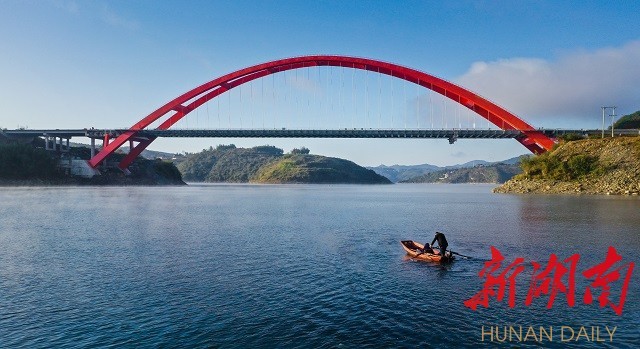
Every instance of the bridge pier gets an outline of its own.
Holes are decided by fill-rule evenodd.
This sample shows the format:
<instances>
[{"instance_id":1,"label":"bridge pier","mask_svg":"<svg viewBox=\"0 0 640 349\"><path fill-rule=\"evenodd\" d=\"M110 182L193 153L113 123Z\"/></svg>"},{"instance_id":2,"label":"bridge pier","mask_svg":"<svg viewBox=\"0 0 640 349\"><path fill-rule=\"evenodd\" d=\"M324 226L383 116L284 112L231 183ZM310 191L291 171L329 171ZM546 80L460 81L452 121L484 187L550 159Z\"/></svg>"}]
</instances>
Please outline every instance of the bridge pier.
<instances>
[{"instance_id":1,"label":"bridge pier","mask_svg":"<svg viewBox=\"0 0 640 349\"><path fill-rule=\"evenodd\" d=\"M110 139L110 135L107 131L104 135L103 140L103 145L102 149L105 149L109 144ZM102 166L104 171L105 170L106 172L107 166L107 160L106 158L102 161Z\"/></svg>"},{"instance_id":2,"label":"bridge pier","mask_svg":"<svg viewBox=\"0 0 640 349\"><path fill-rule=\"evenodd\" d=\"M66 138L54 136L52 137L48 135L44 135L45 150L50 151L58 151L66 153L70 151L70 137Z\"/></svg>"},{"instance_id":3,"label":"bridge pier","mask_svg":"<svg viewBox=\"0 0 640 349\"><path fill-rule=\"evenodd\" d=\"M96 152L95 142L95 138L91 138L91 158L93 158L95 156Z\"/></svg>"},{"instance_id":4,"label":"bridge pier","mask_svg":"<svg viewBox=\"0 0 640 349\"><path fill-rule=\"evenodd\" d=\"M107 147L109 144L110 136L109 138L109 133L105 133L104 135L103 142L103 149Z\"/></svg>"}]
</instances>

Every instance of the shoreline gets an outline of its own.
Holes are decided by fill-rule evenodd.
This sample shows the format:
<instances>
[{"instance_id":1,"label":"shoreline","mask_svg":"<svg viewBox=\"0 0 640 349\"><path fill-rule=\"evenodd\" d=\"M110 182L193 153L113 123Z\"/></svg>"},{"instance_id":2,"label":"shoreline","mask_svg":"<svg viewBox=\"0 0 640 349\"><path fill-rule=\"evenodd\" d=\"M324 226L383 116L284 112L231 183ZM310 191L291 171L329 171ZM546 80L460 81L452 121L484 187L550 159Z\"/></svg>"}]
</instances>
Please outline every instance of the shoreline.
<instances>
[{"instance_id":1,"label":"shoreline","mask_svg":"<svg viewBox=\"0 0 640 349\"><path fill-rule=\"evenodd\" d=\"M618 138L590 139L562 142L553 150L522 163L523 172L492 191L495 193L527 194L531 193L542 194L601 195L640 196L640 137L620 137Z\"/></svg>"}]
</instances>

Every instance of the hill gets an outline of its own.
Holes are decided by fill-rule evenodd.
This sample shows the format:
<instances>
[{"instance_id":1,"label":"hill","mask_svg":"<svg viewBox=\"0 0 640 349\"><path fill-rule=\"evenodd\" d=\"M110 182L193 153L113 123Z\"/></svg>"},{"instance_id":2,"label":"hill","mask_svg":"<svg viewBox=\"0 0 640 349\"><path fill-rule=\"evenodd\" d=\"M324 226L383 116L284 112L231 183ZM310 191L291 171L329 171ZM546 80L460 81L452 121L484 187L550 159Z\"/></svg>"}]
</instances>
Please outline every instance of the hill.
<instances>
[{"instance_id":1,"label":"hill","mask_svg":"<svg viewBox=\"0 0 640 349\"><path fill-rule=\"evenodd\" d=\"M241 148L237 148L233 145L229 146L219 146L215 149L211 148L195 154L188 154L185 160L178 165L178 168L181 172L185 181L200 182L249 182L258 170L263 166L275 160L283 155L283 151L275 147L267 146L254 147L249 149Z\"/></svg>"},{"instance_id":2,"label":"hill","mask_svg":"<svg viewBox=\"0 0 640 349\"><path fill-rule=\"evenodd\" d=\"M637 195L640 191L640 137L617 137L619 138L587 139L560 143L554 150L541 155L524 160L521 165L523 172L501 186L495 189L494 192L505 193L575 193L598 194L618 194Z\"/></svg>"},{"instance_id":3,"label":"hill","mask_svg":"<svg viewBox=\"0 0 640 349\"><path fill-rule=\"evenodd\" d=\"M288 154L283 157L261 168L254 177L254 181L262 183L322 183L377 184L390 184L391 182L386 178L377 174L373 171L360 166L350 161L342 159L314 155L300 154L294 155Z\"/></svg>"},{"instance_id":4,"label":"hill","mask_svg":"<svg viewBox=\"0 0 640 349\"><path fill-rule=\"evenodd\" d=\"M4 143L0 142L0 181L17 181L24 180L47 181L56 181L64 178L64 174L59 170L57 160L48 152L43 149L34 147L30 144L18 144Z\"/></svg>"},{"instance_id":5,"label":"hill","mask_svg":"<svg viewBox=\"0 0 640 349\"><path fill-rule=\"evenodd\" d=\"M396 165L388 166L382 165L374 167L367 167L367 169L373 170L378 174L383 176L387 178L394 183L398 182L422 175L428 173L440 170L441 168L437 166L428 164L424 164L422 165Z\"/></svg>"},{"instance_id":6,"label":"hill","mask_svg":"<svg viewBox=\"0 0 640 349\"><path fill-rule=\"evenodd\" d=\"M475 160L460 164L442 167L430 164L412 165L398 165L388 166L382 165L374 167L366 167L369 169L373 170L377 173L387 178L393 182L412 182L412 178L420 177L430 173L440 172L463 168L471 168L479 166L487 166L494 165L499 163L512 165L520 163L520 157L515 157L513 158L498 162L489 162L482 160ZM437 177L443 177L441 175Z\"/></svg>"},{"instance_id":7,"label":"hill","mask_svg":"<svg viewBox=\"0 0 640 349\"><path fill-rule=\"evenodd\" d=\"M521 172L520 166L516 164L510 164L498 163L500 164L481 165L473 167L469 167L453 169L447 169L429 173L400 182L402 183L503 183L510 179L517 174Z\"/></svg>"},{"instance_id":8,"label":"hill","mask_svg":"<svg viewBox=\"0 0 640 349\"><path fill-rule=\"evenodd\" d=\"M639 111L634 112L634 113L626 115L622 117L616 122L615 121L614 128L617 129L639 129L640 127L640 111Z\"/></svg>"},{"instance_id":9,"label":"hill","mask_svg":"<svg viewBox=\"0 0 640 349\"><path fill-rule=\"evenodd\" d=\"M350 161L316 155L302 154L283 154L283 150L272 146L263 146L251 148L238 148L231 146L220 146L194 154L188 154L186 159L177 166L186 181L198 182L273 183L342 183L365 184L379 184L390 183L387 179Z\"/></svg>"},{"instance_id":10,"label":"hill","mask_svg":"<svg viewBox=\"0 0 640 349\"><path fill-rule=\"evenodd\" d=\"M130 174L126 176L119 168L100 169L101 175L90 178L86 178L70 175L69 167L71 162L87 160L90 156L90 149L83 147L72 147L67 154L43 150L44 141L38 137L30 143L23 144L9 143L0 143L0 185L14 186L19 185L108 185L184 185L180 173L172 163L158 160L149 160L139 157L129 166ZM109 163L115 163L123 158L125 154L115 153L108 158Z\"/></svg>"}]
</instances>

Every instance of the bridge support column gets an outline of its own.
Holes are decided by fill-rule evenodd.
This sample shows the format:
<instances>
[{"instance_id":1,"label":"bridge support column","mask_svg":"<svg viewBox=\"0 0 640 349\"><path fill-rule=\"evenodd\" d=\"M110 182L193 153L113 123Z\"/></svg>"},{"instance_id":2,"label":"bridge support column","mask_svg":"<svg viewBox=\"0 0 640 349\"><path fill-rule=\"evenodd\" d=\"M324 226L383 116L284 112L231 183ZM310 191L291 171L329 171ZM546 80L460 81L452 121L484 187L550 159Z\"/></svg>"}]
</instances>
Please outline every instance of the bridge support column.
<instances>
[{"instance_id":1,"label":"bridge support column","mask_svg":"<svg viewBox=\"0 0 640 349\"><path fill-rule=\"evenodd\" d=\"M57 146L56 141L57 143L57 137L54 136L53 138L53 142L52 143L53 147L52 149L54 152L57 151Z\"/></svg>"},{"instance_id":2,"label":"bridge support column","mask_svg":"<svg viewBox=\"0 0 640 349\"><path fill-rule=\"evenodd\" d=\"M48 151L49 149L49 140L50 142L49 136L44 136L45 146L45 150Z\"/></svg>"},{"instance_id":3,"label":"bridge support column","mask_svg":"<svg viewBox=\"0 0 640 349\"><path fill-rule=\"evenodd\" d=\"M103 140L103 149L105 149L109 144L109 142L110 138L109 133L105 133ZM107 160L106 158L102 161L103 169L106 170L107 168Z\"/></svg>"},{"instance_id":4,"label":"bridge support column","mask_svg":"<svg viewBox=\"0 0 640 349\"><path fill-rule=\"evenodd\" d=\"M92 159L95 155L96 151L95 142L95 138L91 138L91 157Z\"/></svg>"}]
</instances>

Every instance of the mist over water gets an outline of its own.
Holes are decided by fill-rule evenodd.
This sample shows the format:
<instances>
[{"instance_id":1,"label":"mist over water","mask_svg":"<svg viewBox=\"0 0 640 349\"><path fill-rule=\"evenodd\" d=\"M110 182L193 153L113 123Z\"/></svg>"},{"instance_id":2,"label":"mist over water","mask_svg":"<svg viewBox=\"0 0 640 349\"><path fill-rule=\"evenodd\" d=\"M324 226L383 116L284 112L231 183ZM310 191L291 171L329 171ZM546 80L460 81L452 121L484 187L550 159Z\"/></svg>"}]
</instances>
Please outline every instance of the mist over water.
<instances>
[{"instance_id":1,"label":"mist over water","mask_svg":"<svg viewBox=\"0 0 640 349\"><path fill-rule=\"evenodd\" d=\"M604 261L608 245L616 247L624 262L640 262L640 200L634 197L510 195L491 194L491 185L194 185L187 187L83 188L4 188L0 193L0 347L228 347L476 347L481 344L481 326L574 326L599 326L604 343L578 341L541 343L546 347L632 347L639 341L640 325L638 266L632 278L622 316L617 316L611 308L583 304L582 293L587 284L580 271ZM505 265L518 257L545 264L552 252L562 259L579 253L575 307L568 308L565 295L559 293L551 310L546 308L548 296L543 294L528 307L524 305L531 267L518 278L515 308L493 298L488 309L471 310L462 304L483 288L479 274L494 245L505 257ZM436 230L446 233L452 250L474 258L460 259L446 267L407 259L398 241L406 239L430 242ZM612 342L608 342L605 327L618 326ZM536 346L535 342L513 342L509 345ZM616 303L619 293L613 285L611 299Z\"/></svg>"}]
</instances>

